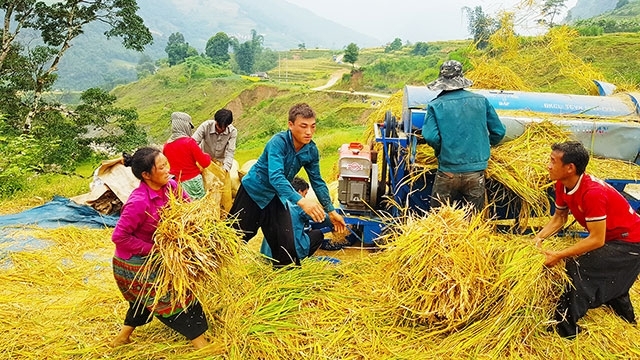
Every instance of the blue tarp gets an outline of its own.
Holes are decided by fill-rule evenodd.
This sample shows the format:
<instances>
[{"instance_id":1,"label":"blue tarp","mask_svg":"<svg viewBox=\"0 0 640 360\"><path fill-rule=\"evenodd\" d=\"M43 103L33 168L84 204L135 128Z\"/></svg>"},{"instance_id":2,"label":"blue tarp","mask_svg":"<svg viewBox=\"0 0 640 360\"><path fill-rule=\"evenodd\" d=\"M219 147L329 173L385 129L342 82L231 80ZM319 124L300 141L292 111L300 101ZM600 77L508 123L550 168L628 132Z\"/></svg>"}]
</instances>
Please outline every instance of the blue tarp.
<instances>
[{"instance_id":1,"label":"blue tarp","mask_svg":"<svg viewBox=\"0 0 640 360\"><path fill-rule=\"evenodd\" d=\"M88 205L80 205L64 197L55 196L51 201L43 205L15 214L0 216L0 245L1 243L0 260L3 252L12 252L42 249L50 246L48 242L14 231L21 228L32 226L36 226L44 228L53 228L70 225L80 227L96 228L115 227L119 216L103 215ZM7 268L7 264L0 264L0 268Z\"/></svg>"},{"instance_id":2,"label":"blue tarp","mask_svg":"<svg viewBox=\"0 0 640 360\"><path fill-rule=\"evenodd\" d=\"M115 227L119 217L111 215L103 215L88 205L80 205L66 198L56 195L52 200L43 205L15 214L0 216L0 269L8 269L13 265L10 259L5 257L5 253L39 250L44 249L51 245L50 241L38 239L19 231L23 227L37 226L49 229L68 225L98 229L108 227Z\"/></svg>"},{"instance_id":3,"label":"blue tarp","mask_svg":"<svg viewBox=\"0 0 640 360\"><path fill-rule=\"evenodd\" d=\"M71 225L82 227L96 228L115 227L118 217L110 215L103 215L91 207L86 205L80 205L64 197L55 196L51 201L40 206L29 209L19 213L0 216L0 227L12 226L13 227L19 227L29 225L35 225L45 228L54 228L62 226Z\"/></svg>"}]
</instances>

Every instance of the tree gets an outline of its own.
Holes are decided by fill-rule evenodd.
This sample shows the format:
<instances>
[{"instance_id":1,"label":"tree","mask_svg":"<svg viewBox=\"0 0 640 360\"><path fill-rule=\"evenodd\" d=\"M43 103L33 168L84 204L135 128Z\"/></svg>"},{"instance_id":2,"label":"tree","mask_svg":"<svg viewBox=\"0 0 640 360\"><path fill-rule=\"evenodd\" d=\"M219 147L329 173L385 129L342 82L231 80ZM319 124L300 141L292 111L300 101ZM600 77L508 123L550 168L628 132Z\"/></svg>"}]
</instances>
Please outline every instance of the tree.
<instances>
[{"instance_id":1,"label":"tree","mask_svg":"<svg viewBox=\"0 0 640 360\"><path fill-rule=\"evenodd\" d=\"M156 70L156 66L153 60L150 56L146 54L142 54L140 58L136 67L137 77L139 80L153 74L155 74Z\"/></svg>"},{"instance_id":2,"label":"tree","mask_svg":"<svg viewBox=\"0 0 640 360\"><path fill-rule=\"evenodd\" d=\"M306 50L306 45L303 41L303 43L298 44L298 49L301 50Z\"/></svg>"},{"instance_id":3,"label":"tree","mask_svg":"<svg viewBox=\"0 0 640 360\"><path fill-rule=\"evenodd\" d=\"M425 56L427 55L430 48L428 44L425 42L417 42L411 52L412 55L421 56Z\"/></svg>"},{"instance_id":4,"label":"tree","mask_svg":"<svg viewBox=\"0 0 640 360\"><path fill-rule=\"evenodd\" d=\"M76 123L84 129L91 127L93 134L91 137L85 137L81 143L86 146L97 146L118 153L125 151L129 152L147 143L147 135L145 131L137 125L138 115L134 109L126 109L115 107L114 104L116 97L99 88L92 88L85 91L80 98L82 102L70 116L74 119Z\"/></svg>"},{"instance_id":5,"label":"tree","mask_svg":"<svg viewBox=\"0 0 640 360\"><path fill-rule=\"evenodd\" d=\"M152 42L152 36L137 13L138 7L135 0L85 0L48 1L26 0L0 0L0 11L4 16L4 26L1 33L2 45L0 52L0 94L2 100L1 112L5 115L0 128L0 138L5 139L7 144L28 145L22 152L28 156L21 157L20 169L24 171L61 169L72 170L76 163L83 160L92 153L86 135L90 126L82 117L74 117L74 111L65 107L52 98L42 96L52 88L57 78L57 66L75 38L81 34L87 24L98 22L108 25L104 35L108 37L121 37L124 47L139 51ZM119 131L127 136L139 137L140 132L130 127L128 123L123 123ZM22 43L20 34L27 31L39 40Z\"/></svg>"},{"instance_id":6,"label":"tree","mask_svg":"<svg viewBox=\"0 0 640 360\"><path fill-rule=\"evenodd\" d=\"M277 67L279 58L278 53L266 47L259 55L255 57L255 60L253 68L253 72L264 72L268 71Z\"/></svg>"},{"instance_id":7,"label":"tree","mask_svg":"<svg viewBox=\"0 0 640 360\"><path fill-rule=\"evenodd\" d=\"M251 40L245 42L241 44L239 42L236 38L231 38L231 44L234 49L236 63L237 63L240 71L246 74L250 74L254 71L254 67L257 58L259 58L263 48L264 37L257 33L256 29L251 29Z\"/></svg>"},{"instance_id":8,"label":"tree","mask_svg":"<svg viewBox=\"0 0 640 360\"><path fill-rule=\"evenodd\" d=\"M350 43L346 48L343 58L343 61L347 63L351 63L353 68L354 66L355 68L355 62L357 61L359 54L359 47L354 43Z\"/></svg>"},{"instance_id":9,"label":"tree","mask_svg":"<svg viewBox=\"0 0 640 360\"><path fill-rule=\"evenodd\" d=\"M108 25L108 30L103 34L108 37L120 37L125 48L141 51L154 40L142 19L136 13L139 8L135 0L68 0L59 2L28 0L2 0L0 4L0 8L4 13L4 25L2 35L2 49L0 53L0 76L4 82L21 82L23 86L29 83L29 88L14 88L17 92L9 99L2 99L5 101L22 102L18 94L28 93L28 103L22 104L29 109L24 118L24 129L29 132L33 120L43 108L49 108L49 104L42 101L42 93L51 88L56 78L55 72L62 57L71 46L71 41L81 34L86 25L96 21ZM19 33L24 29L31 29L40 35L43 45L32 48L26 48L16 43ZM31 82L16 78L12 71L21 69L8 68L7 58L13 56L12 64L20 63L19 56L27 59L21 62L27 64L33 80Z\"/></svg>"},{"instance_id":10,"label":"tree","mask_svg":"<svg viewBox=\"0 0 640 360\"><path fill-rule=\"evenodd\" d=\"M230 59L229 50L230 44L230 40L227 34L223 32L218 32L212 37L208 40L205 49L205 53L210 60L215 64L220 65L227 63Z\"/></svg>"},{"instance_id":11,"label":"tree","mask_svg":"<svg viewBox=\"0 0 640 360\"><path fill-rule=\"evenodd\" d=\"M262 51L264 40L264 36L257 33L256 29L252 29L251 32L251 45L256 55L260 53Z\"/></svg>"},{"instance_id":12,"label":"tree","mask_svg":"<svg viewBox=\"0 0 640 360\"><path fill-rule=\"evenodd\" d=\"M399 38L395 38L394 41L385 47L385 53L393 52L394 51L401 50L403 45L402 44L402 40Z\"/></svg>"},{"instance_id":13,"label":"tree","mask_svg":"<svg viewBox=\"0 0 640 360\"><path fill-rule=\"evenodd\" d=\"M33 21L35 10L35 0L24 0L20 1L0 1L0 9L4 10L5 16L5 26L2 35L2 46L0 56L0 69L2 69L4 61L12 50L13 42L24 27L29 25L30 21ZM11 32L11 22L15 23L13 32Z\"/></svg>"},{"instance_id":14,"label":"tree","mask_svg":"<svg viewBox=\"0 0 640 360\"><path fill-rule=\"evenodd\" d=\"M184 61L187 57L189 46L186 42L183 35L179 32L170 34L165 50L168 56L168 61L170 66L176 65Z\"/></svg>"},{"instance_id":15,"label":"tree","mask_svg":"<svg viewBox=\"0 0 640 360\"><path fill-rule=\"evenodd\" d=\"M549 29L557 25L554 21L555 18L561 14L562 8L566 8L565 4L566 0L546 0L542 6L541 13L542 18L538 19L538 23L547 26Z\"/></svg>"},{"instance_id":16,"label":"tree","mask_svg":"<svg viewBox=\"0 0 640 360\"><path fill-rule=\"evenodd\" d=\"M253 68L255 61L255 54L251 42L247 41L239 45L235 50L235 55L236 61L241 71L246 74L250 74L253 70Z\"/></svg>"},{"instance_id":17,"label":"tree","mask_svg":"<svg viewBox=\"0 0 640 360\"><path fill-rule=\"evenodd\" d=\"M498 22L486 14L484 12L481 6L476 6L475 8L463 7L463 12L466 14L468 23L467 27L469 32L473 35L473 40L476 45L476 48L483 49L488 45L490 36L498 29Z\"/></svg>"}]
</instances>

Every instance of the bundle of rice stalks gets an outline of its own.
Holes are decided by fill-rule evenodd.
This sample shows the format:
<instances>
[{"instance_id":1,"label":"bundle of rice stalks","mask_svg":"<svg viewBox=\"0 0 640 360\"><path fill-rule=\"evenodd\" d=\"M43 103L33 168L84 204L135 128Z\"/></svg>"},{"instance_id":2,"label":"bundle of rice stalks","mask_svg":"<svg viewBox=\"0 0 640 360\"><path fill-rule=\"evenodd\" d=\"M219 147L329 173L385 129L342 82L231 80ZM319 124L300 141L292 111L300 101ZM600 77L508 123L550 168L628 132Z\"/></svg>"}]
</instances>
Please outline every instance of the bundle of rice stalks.
<instances>
[{"instance_id":1,"label":"bundle of rice stalks","mask_svg":"<svg viewBox=\"0 0 640 360\"><path fill-rule=\"evenodd\" d=\"M387 244L381 246L387 250L374 256L375 261L367 271L378 276L385 273L384 280L360 281L369 287L376 283L373 291L357 285L354 291L362 294L374 292L377 296L379 321L389 323L395 328L419 328L426 336L447 342L448 346L443 346L441 352L450 355L455 350L461 356L480 349L499 352L515 339L524 338L533 332L543 331L548 324L557 299L567 279L561 266L548 269L543 267L544 255L527 239L496 234L490 224L481 216L470 216L467 209L454 209L445 205L423 217L409 217L406 223L396 226L385 236Z\"/></svg>"},{"instance_id":2,"label":"bundle of rice stalks","mask_svg":"<svg viewBox=\"0 0 640 360\"><path fill-rule=\"evenodd\" d=\"M500 195L513 197L509 199L489 199L489 201L500 202L516 201L513 206L520 207L519 215L520 225L525 226L530 216L546 216L549 212L550 204L546 191L552 184L548 178L547 165L549 161L550 145L556 142L561 142L569 139L569 133L551 122L543 121L538 123L534 122L527 125L523 134L514 140L506 142L492 149L488 166L486 171L487 177L497 181L510 191Z\"/></svg>"},{"instance_id":3,"label":"bundle of rice stalks","mask_svg":"<svg viewBox=\"0 0 640 360\"><path fill-rule=\"evenodd\" d=\"M212 196L216 193L208 193L205 197L197 201L189 202L181 202L174 198L170 199L168 206L163 209L160 215L160 221L154 235L154 246L145 265L138 275L141 279L147 279L153 283L149 296L154 293L153 306L157 306L159 301L167 301L167 294L172 308L186 308L194 295L202 294L208 287L218 287L218 272L225 263L237 262L240 247L242 243L239 232L231 227L231 220L220 220L218 196Z\"/></svg>"},{"instance_id":4,"label":"bundle of rice stalks","mask_svg":"<svg viewBox=\"0 0 640 360\"><path fill-rule=\"evenodd\" d=\"M489 41L492 51L500 53L501 57L504 59L512 59L518 57L519 40L516 34L514 27L515 13L504 11L499 13L499 19L500 27L489 37Z\"/></svg>"},{"instance_id":5,"label":"bundle of rice stalks","mask_svg":"<svg viewBox=\"0 0 640 360\"><path fill-rule=\"evenodd\" d=\"M517 282L509 284L510 281L521 281L512 272L534 266L542 269L542 256L529 244L524 248L505 243L502 238L494 233L492 227L480 216L469 217L468 208L455 210L447 205L432 212L426 217L410 217L406 223L397 227L388 236L385 255L389 261L382 261L388 267L390 291L388 303L396 303L397 323L405 325L422 324L446 333L461 329L474 321L488 317L497 305L510 305L514 295L511 291L523 284ZM508 313L523 304L518 304L513 308L500 310ZM541 274L539 270L534 272L536 280Z\"/></svg>"},{"instance_id":6,"label":"bundle of rice stalks","mask_svg":"<svg viewBox=\"0 0 640 360\"><path fill-rule=\"evenodd\" d=\"M592 79L605 79L604 75L598 71L590 64L585 63L578 57L570 51L570 46L574 38L579 37L576 30L567 26L559 26L551 29L544 37L548 42L548 51L561 67L560 74L572 80L589 94L598 94L597 89Z\"/></svg>"}]
</instances>

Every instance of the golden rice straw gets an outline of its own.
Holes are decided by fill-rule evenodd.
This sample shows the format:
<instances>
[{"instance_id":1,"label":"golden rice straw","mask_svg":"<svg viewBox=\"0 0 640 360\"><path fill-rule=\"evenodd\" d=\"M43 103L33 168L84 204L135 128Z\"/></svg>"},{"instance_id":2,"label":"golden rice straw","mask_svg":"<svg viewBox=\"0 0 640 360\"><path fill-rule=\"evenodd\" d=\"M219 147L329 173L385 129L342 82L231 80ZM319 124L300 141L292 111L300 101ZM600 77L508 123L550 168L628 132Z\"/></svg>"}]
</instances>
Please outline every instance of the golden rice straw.
<instances>
[{"instance_id":1,"label":"golden rice straw","mask_svg":"<svg viewBox=\"0 0 640 360\"><path fill-rule=\"evenodd\" d=\"M166 294L170 295L171 306L185 308L189 305L187 301L191 294L199 295L206 287L217 287L218 275L221 267L237 258L241 244L239 232L231 227L231 221L220 219L219 200L219 192L209 192L203 199L190 202L183 202L171 197L167 207L162 209L158 226L154 235L154 245L147 262L138 275L142 279L154 279L151 294L155 294L153 306Z\"/></svg>"},{"instance_id":2,"label":"golden rice straw","mask_svg":"<svg viewBox=\"0 0 640 360\"><path fill-rule=\"evenodd\" d=\"M208 314L210 329L205 334L221 353L213 358L245 359L268 358L413 359L428 358L529 359L592 358L638 358L640 348L635 340L640 336L640 329L622 321L607 308L591 310L579 323L587 330L572 344L553 333L544 331L548 325L547 308L527 305L514 313L500 301L482 306L493 306L492 317L475 321L473 325L445 335L426 325L397 326L398 305L384 300L396 298L385 294L392 290L388 279L399 256L389 251L382 251L335 267L310 260L300 269L274 272L270 266L254 261L256 254L241 254L240 260L221 269L219 289L211 289L199 297L205 307L215 311ZM25 231L31 235L50 242L51 246L44 250L10 253L8 257L14 265L0 270L0 316L0 344L4 351L0 358L51 359L92 359L106 357L117 359L137 359L141 356L171 359L199 359L208 356L194 351L188 341L156 320L135 331L132 344L113 349L107 345L119 330L127 307L115 284L110 263L114 247L110 240L111 229L92 230L67 227L53 230ZM537 286L547 284L547 275L540 265L540 257L520 238L495 234L495 240L504 246L502 253L508 254L493 262L503 269L495 279L524 276L510 294L515 302L528 301L539 305ZM640 284L635 284L630 296L636 308L640 305ZM518 295L536 275L543 278L529 288L532 295ZM544 243L554 249L555 238ZM524 265L513 259L530 258ZM417 242L431 235L421 234ZM508 284L508 279L495 283ZM342 258L337 251L334 256Z\"/></svg>"}]
</instances>

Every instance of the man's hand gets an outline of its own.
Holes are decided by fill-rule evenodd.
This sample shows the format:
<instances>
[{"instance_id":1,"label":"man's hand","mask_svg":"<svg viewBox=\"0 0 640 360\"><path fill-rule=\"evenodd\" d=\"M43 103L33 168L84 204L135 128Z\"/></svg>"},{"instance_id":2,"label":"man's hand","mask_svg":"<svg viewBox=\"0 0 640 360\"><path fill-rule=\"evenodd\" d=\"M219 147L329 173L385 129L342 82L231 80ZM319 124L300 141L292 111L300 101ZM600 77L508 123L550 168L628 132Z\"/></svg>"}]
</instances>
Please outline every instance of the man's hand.
<instances>
[{"instance_id":1,"label":"man's hand","mask_svg":"<svg viewBox=\"0 0 640 360\"><path fill-rule=\"evenodd\" d=\"M346 224L343 217L334 210L334 211L330 212L329 214L329 218L334 227L334 231L339 232L337 233L342 233L346 232Z\"/></svg>"},{"instance_id":2,"label":"man's hand","mask_svg":"<svg viewBox=\"0 0 640 360\"><path fill-rule=\"evenodd\" d=\"M537 236L533 238L533 241L536 247L538 248L542 248L542 243L544 239Z\"/></svg>"},{"instance_id":3,"label":"man's hand","mask_svg":"<svg viewBox=\"0 0 640 360\"><path fill-rule=\"evenodd\" d=\"M317 201L303 197L296 203L306 214L310 216L313 221L319 223L323 222L325 218L325 213L323 208Z\"/></svg>"},{"instance_id":4,"label":"man's hand","mask_svg":"<svg viewBox=\"0 0 640 360\"><path fill-rule=\"evenodd\" d=\"M562 257L559 252L553 251L543 251L543 252L545 256L545 261L544 265L548 267L552 267L558 264L562 259Z\"/></svg>"}]
</instances>

